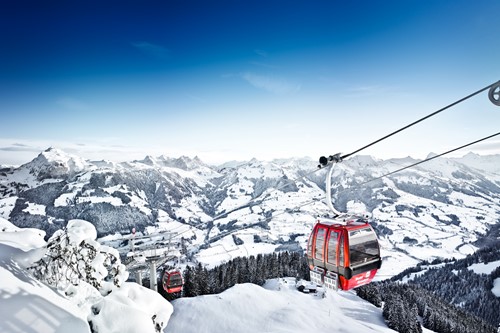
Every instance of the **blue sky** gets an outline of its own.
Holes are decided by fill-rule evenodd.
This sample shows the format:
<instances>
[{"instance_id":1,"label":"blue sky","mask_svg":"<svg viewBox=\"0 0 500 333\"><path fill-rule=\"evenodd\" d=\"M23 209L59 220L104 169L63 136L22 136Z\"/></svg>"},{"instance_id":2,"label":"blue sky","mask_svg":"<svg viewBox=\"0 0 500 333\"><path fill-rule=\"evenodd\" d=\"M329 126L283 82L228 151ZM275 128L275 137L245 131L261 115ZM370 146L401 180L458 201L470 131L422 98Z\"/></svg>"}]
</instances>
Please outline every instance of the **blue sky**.
<instances>
[{"instance_id":1,"label":"blue sky","mask_svg":"<svg viewBox=\"0 0 500 333\"><path fill-rule=\"evenodd\" d=\"M1 51L0 56L0 164L26 163L47 147L54 146L90 159L133 160L147 155L197 156L210 163L257 158L265 159L301 156L317 157L338 152L348 153L460 98L500 79L500 45L498 38L500 1L429 1L139 1L21 1L3 1L0 10ZM439 153L497 132L500 128L500 108L491 104L485 93L363 152L383 158L409 156L423 158L430 152ZM479 153L500 153L500 141L494 139L473 149Z\"/></svg>"}]
</instances>

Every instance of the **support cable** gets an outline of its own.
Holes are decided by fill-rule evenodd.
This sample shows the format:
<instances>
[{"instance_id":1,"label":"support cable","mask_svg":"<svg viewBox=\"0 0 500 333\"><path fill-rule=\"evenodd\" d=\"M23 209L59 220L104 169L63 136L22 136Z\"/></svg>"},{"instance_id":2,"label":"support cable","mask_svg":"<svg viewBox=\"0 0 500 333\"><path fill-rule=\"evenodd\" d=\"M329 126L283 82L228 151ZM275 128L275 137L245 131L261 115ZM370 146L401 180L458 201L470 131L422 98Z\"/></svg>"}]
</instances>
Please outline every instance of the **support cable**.
<instances>
[{"instance_id":1,"label":"support cable","mask_svg":"<svg viewBox=\"0 0 500 333\"><path fill-rule=\"evenodd\" d=\"M409 124L350 153L345 155L337 154L333 155L328 158L323 157L320 160L319 168L305 174L298 179L301 180L321 169L329 163L337 163L374 145L390 137L411 127L446 110L463 102L491 88L496 90L494 91L490 90L489 96L491 100L500 94L496 91L500 85L500 80L499 80L464 97L432 113ZM435 156L394 171L384 175L359 184L358 186L380 179L439 157L455 151L491 138L500 135L500 132L456 148ZM227 212L219 214L212 218L208 221L200 223L196 228L205 224L207 224L241 209L247 207L251 207L255 205L259 205L270 199L268 196L264 198L255 198L242 205L236 207ZM291 180L285 178L285 183L273 189L278 191L290 185ZM176 238L191 230L189 229L176 234ZM300 207L310 204L317 200L313 200L299 206ZM273 217L267 218L259 222L264 222ZM261 201L257 203L256 201Z\"/></svg>"},{"instance_id":2,"label":"support cable","mask_svg":"<svg viewBox=\"0 0 500 333\"><path fill-rule=\"evenodd\" d=\"M356 186L361 186L373 181L381 179L396 173L418 165L432 160L434 159L445 155L456 151L467 147L478 143L489 139L494 137L500 135L500 131L496 133L488 136L470 143L461 146L447 151L437 155L428 158L423 160L404 167L383 175L372 179L361 183Z\"/></svg>"},{"instance_id":3,"label":"support cable","mask_svg":"<svg viewBox=\"0 0 500 333\"><path fill-rule=\"evenodd\" d=\"M500 81L497 81L475 92L452 103L426 116L403 127L391 133L356 150L348 154L346 154L340 157L342 160L355 154L392 136L417 124L446 110L474 96L496 85L500 84Z\"/></svg>"},{"instance_id":4,"label":"support cable","mask_svg":"<svg viewBox=\"0 0 500 333\"><path fill-rule=\"evenodd\" d=\"M325 160L320 160L319 168L305 174L297 180L301 180L314 173L331 162L337 163L365 149L382 141L419 123L444 111L467 100L468 99L481 93L495 86L497 87L500 85L500 81L497 81L462 98L432 113L409 124L383 137L348 154L343 155L337 154L331 156L327 159L323 157L321 158ZM255 205L259 205L270 199L266 197L264 198L255 198L250 200L246 203L230 210L230 211L219 214L203 224L212 222L222 217L224 217L232 213L245 207L251 207ZM285 183L273 189L278 191L290 185L291 180L285 178ZM457 148L457 150L465 147L468 145ZM478 142L476 142L469 144L471 145ZM442 155L449 153L448 151ZM489 95L492 95L491 90ZM260 202L255 202L260 200Z\"/></svg>"},{"instance_id":5,"label":"support cable","mask_svg":"<svg viewBox=\"0 0 500 333\"><path fill-rule=\"evenodd\" d=\"M354 188L359 187L371 182L387 177L396 173L430 161L436 158L441 157L448 154L467 147L473 145L500 135L500 131L496 133L480 139L455 148L439 154L418 162L412 164L401 168L383 175L369 180L356 185ZM286 211L283 211L272 216L256 222L257 223L268 222L272 219L278 216L286 213ZM308 205L318 201L316 198L294 207L295 208L301 208ZM191 231L189 229L179 233L175 236L175 239L186 232ZM341 193L344 191L340 191L337 193ZM353 188L348 188L351 190ZM201 224L208 223L205 222ZM245 216L250 214L246 214Z\"/></svg>"},{"instance_id":6,"label":"support cable","mask_svg":"<svg viewBox=\"0 0 500 333\"><path fill-rule=\"evenodd\" d=\"M415 166L425 163L434 159L467 147L500 135L500 131L496 133L483 138L455 148L434 156L402 168L396 170L378 177L369 180L356 185L353 187L337 192L337 193L342 193L348 190L352 190L354 188L360 187L366 184L389 176L396 173ZM301 208L311 204L319 200L311 200L296 206L293 208ZM276 217L285 213L285 211L274 215L274 216L258 221L261 222L267 222Z\"/></svg>"}]
</instances>

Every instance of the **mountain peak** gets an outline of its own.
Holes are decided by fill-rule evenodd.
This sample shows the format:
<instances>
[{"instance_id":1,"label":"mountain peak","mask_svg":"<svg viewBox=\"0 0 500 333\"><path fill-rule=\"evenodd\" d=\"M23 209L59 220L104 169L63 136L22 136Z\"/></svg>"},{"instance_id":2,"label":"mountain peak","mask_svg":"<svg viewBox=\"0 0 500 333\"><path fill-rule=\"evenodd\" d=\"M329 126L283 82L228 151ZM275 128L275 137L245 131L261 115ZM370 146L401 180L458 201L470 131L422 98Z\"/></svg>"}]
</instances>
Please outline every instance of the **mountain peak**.
<instances>
[{"instance_id":1,"label":"mountain peak","mask_svg":"<svg viewBox=\"0 0 500 333\"><path fill-rule=\"evenodd\" d=\"M153 156L149 155L148 155L142 160L135 161L141 163L151 166L152 166L156 164L156 160Z\"/></svg>"},{"instance_id":2,"label":"mountain peak","mask_svg":"<svg viewBox=\"0 0 500 333\"><path fill-rule=\"evenodd\" d=\"M377 163L373 157L369 155L356 155L351 158L350 161L351 164L356 164L360 166L372 166L376 164Z\"/></svg>"},{"instance_id":3,"label":"mountain peak","mask_svg":"<svg viewBox=\"0 0 500 333\"><path fill-rule=\"evenodd\" d=\"M48 178L65 179L70 175L82 171L85 167L89 165L85 160L77 156L71 155L57 148L51 147L42 152L34 159L30 162L29 162L20 167L25 168L29 170L29 173L33 174L40 181Z\"/></svg>"},{"instance_id":4,"label":"mountain peak","mask_svg":"<svg viewBox=\"0 0 500 333\"><path fill-rule=\"evenodd\" d=\"M183 170L191 170L206 166L201 159L197 155L193 158L184 155L177 158L166 157L162 155L158 159L164 166L182 169Z\"/></svg>"},{"instance_id":5,"label":"mountain peak","mask_svg":"<svg viewBox=\"0 0 500 333\"><path fill-rule=\"evenodd\" d=\"M433 152L431 152L427 155L426 159L429 159L437 156L437 154Z\"/></svg>"},{"instance_id":6,"label":"mountain peak","mask_svg":"<svg viewBox=\"0 0 500 333\"><path fill-rule=\"evenodd\" d=\"M193 159L193 163L194 162L198 164L204 164L202 160L196 155Z\"/></svg>"},{"instance_id":7,"label":"mountain peak","mask_svg":"<svg viewBox=\"0 0 500 333\"><path fill-rule=\"evenodd\" d=\"M51 146L39 154L39 155L43 155L47 157L52 157L54 158L68 156L69 158L69 155L60 149L56 148Z\"/></svg>"},{"instance_id":8,"label":"mountain peak","mask_svg":"<svg viewBox=\"0 0 500 333\"><path fill-rule=\"evenodd\" d=\"M481 156L477 154L472 152L468 152L465 156L464 154L464 157L472 157L474 158L479 157Z\"/></svg>"}]
</instances>

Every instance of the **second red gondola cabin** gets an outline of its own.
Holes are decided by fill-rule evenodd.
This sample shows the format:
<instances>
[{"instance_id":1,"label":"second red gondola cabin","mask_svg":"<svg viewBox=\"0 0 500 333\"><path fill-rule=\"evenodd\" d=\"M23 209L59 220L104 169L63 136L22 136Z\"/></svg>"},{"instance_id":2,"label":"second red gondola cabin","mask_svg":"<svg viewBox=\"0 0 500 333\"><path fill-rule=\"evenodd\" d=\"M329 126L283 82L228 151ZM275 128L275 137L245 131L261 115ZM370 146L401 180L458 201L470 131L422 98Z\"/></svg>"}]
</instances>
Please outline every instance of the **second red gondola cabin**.
<instances>
[{"instance_id":1,"label":"second red gondola cabin","mask_svg":"<svg viewBox=\"0 0 500 333\"><path fill-rule=\"evenodd\" d=\"M162 285L164 290L168 293L176 293L182 291L183 281L181 273L178 271L172 271L164 270L162 278Z\"/></svg>"}]
</instances>

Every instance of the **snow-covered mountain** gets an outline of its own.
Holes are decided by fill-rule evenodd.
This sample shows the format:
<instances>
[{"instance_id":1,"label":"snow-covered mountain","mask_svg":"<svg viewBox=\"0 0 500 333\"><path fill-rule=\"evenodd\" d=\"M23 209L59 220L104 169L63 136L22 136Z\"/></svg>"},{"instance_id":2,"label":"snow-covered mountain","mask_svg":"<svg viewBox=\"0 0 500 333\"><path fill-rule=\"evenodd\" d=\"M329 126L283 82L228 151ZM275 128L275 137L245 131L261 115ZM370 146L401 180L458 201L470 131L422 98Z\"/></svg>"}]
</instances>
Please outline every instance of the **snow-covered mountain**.
<instances>
[{"instance_id":1,"label":"snow-covered mountain","mask_svg":"<svg viewBox=\"0 0 500 333\"><path fill-rule=\"evenodd\" d=\"M98 325L119 331L130 328L116 324L118 299L109 298L109 312L92 313L89 300L98 301L101 296L83 291L81 300L56 293L41 284L24 270L24 261L31 259L28 250L42 246L44 231L49 236L73 219L89 220L95 226L100 242L128 253L131 228L137 228L135 251L176 247L181 262L197 261L210 267L236 257L278 251L283 249L300 250L305 247L309 233L316 219L328 213L324 198L326 170L316 170L316 162L308 159L293 159L265 162L254 160L215 167L207 165L197 158L147 157L143 160L119 163L107 161L88 161L52 148L21 167L0 169L0 211L2 256L0 262L1 290L10 293L10 301L1 303L4 325L26 325L31 318L42 325L52 325L52 331L63 331L69 328L84 332L89 330L85 323L90 318ZM382 248L383 266L377 276L381 281L424 259L464 257L485 244L498 241L500 226L500 156L482 156L469 154L461 158L441 158L381 179L375 178L415 162L413 158L380 160L367 156L357 156L335 165L333 180L333 200L338 211L371 212ZM173 301L174 312L164 331L265 331L302 331L313 328L318 331L391 331L385 326L380 309L357 298L353 292L328 293L326 298L298 293L291 279L269 281L263 288L248 284L238 285L220 294ZM139 304L134 295L149 297L146 292L127 287L122 291ZM25 309L31 309L30 317L14 316ZM17 226L43 229L17 229L1 216ZM115 293L121 302L130 302L125 296ZM146 323L146 316L141 314L137 324ZM129 316L140 315L132 309ZM193 314L202 321L193 321ZM313 317L321 320L308 322Z\"/></svg>"},{"instance_id":2,"label":"snow-covered mountain","mask_svg":"<svg viewBox=\"0 0 500 333\"><path fill-rule=\"evenodd\" d=\"M209 265L236 257L284 249L304 249L311 228L317 218L328 213L324 198L326 170L316 171L317 163L309 159L291 159L266 162L255 160L239 163L231 162L219 167L206 165L198 158L147 157L142 160L119 163L104 161L87 161L50 147L29 163L15 169L7 168L0 171L0 215L20 227L35 227L46 231L48 236L72 219L82 219L92 222L103 242L116 247L121 247L133 227L143 235L166 231L172 232L170 239L184 249L183 253ZM341 211L371 212L380 239L384 263L381 275L392 275L425 259L440 257L462 257L474 251L494 233L500 221L500 155L484 156L469 154L461 158L440 158L375 181L370 180L415 162L413 158L380 160L367 156L355 156L335 166L332 191L335 207ZM158 241L147 237L140 242L146 245Z\"/></svg>"}]
</instances>

